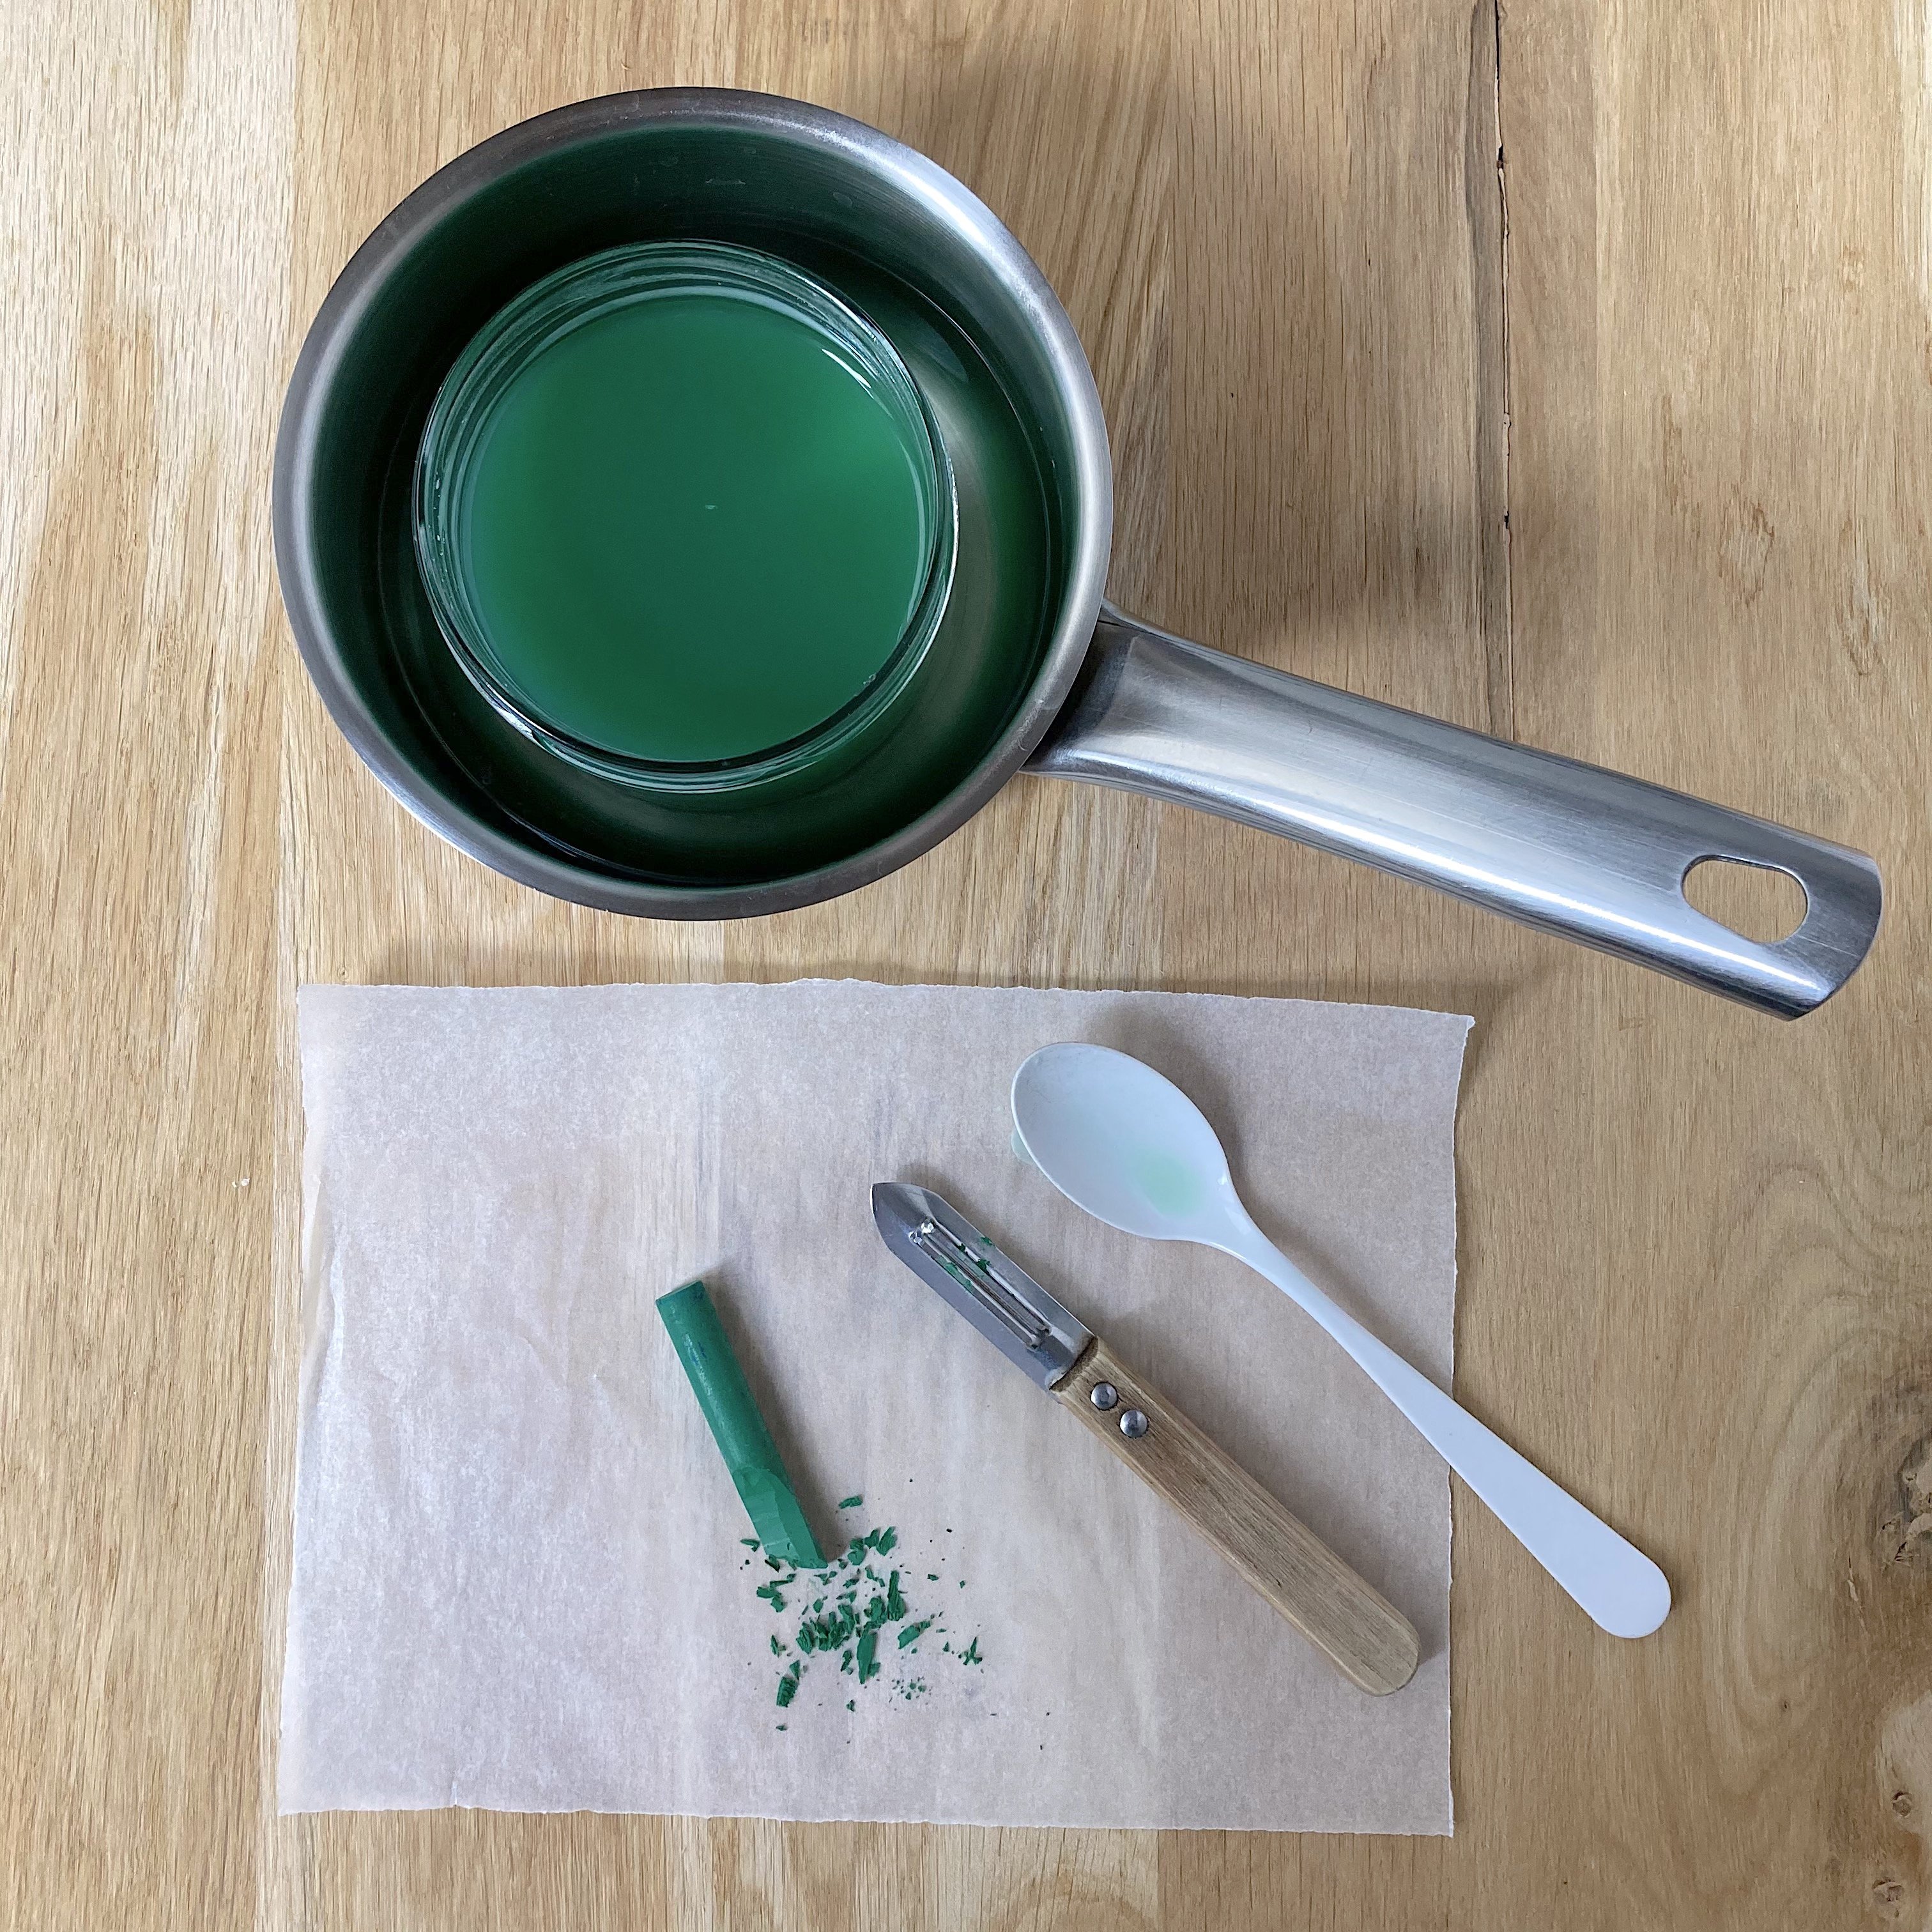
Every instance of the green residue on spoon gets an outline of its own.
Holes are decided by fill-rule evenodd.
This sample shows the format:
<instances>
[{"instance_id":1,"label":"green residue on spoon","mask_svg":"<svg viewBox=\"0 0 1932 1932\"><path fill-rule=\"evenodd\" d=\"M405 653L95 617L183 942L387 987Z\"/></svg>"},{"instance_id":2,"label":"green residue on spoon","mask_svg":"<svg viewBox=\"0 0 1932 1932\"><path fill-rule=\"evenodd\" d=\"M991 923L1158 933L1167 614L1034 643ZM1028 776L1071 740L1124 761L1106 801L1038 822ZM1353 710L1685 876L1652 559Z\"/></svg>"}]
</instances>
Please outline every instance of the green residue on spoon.
<instances>
[{"instance_id":1,"label":"green residue on spoon","mask_svg":"<svg viewBox=\"0 0 1932 1932\"><path fill-rule=\"evenodd\" d=\"M1164 1214L1183 1216L1197 1210L1202 1204L1202 1191L1198 1173L1186 1162L1163 1150L1152 1148L1136 1150L1129 1156L1129 1170L1136 1186L1149 1204Z\"/></svg>"}]
</instances>

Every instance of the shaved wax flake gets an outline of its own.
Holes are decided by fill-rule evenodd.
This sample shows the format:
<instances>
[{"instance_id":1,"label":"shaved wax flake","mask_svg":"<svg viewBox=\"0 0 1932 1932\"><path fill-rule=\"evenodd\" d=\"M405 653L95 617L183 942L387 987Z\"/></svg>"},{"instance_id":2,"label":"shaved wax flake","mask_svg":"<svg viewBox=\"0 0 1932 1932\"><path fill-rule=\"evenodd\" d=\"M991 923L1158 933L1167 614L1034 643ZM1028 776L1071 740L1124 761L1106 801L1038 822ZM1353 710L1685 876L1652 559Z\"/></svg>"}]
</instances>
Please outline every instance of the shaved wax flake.
<instances>
[{"instance_id":1,"label":"shaved wax flake","mask_svg":"<svg viewBox=\"0 0 1932 1932\"><path fill-rule=\"evenodd\" d=\"M905 1594L902 1580L910 1573L891 1568L883 1577L870 1559L892 1552L900 1539L896 1526L880 1526L850 1538L843 1554L830 1559L814 1580L823 1582L825 1590L796 1611L789 1646L776 1634L768 1639L772 1657L791 1659L778 1679L775 1696L781 1709L791 1706L802 1681L806 1657L838 1654L840 1672L866 1685L884 1675L878 1655L880 1633L893 1626L896 1649L910 1653L926 1634L944 1636L945 1627L936 1616L917 1614ZM781 1614L787 1609L784 1591L795 1585L801 1571L765 1557L773 1574L756 1592ZM909 1702L928 1694L925 1680L898 1678L887 1686L886 1694ZM945 1643L944 1652L970 1665L982 1663L976 1638L965 1650ZM856 1493L840 1502L840 1510L861 1507L863 1498ZM924 1572L929 1584L941 1581L940 1571ZM746 1547L760 1550L757 1538L741 1538ZM856 1711L856 1699L848 1699L847 1709Z\"/></svg>"}]
</instances>

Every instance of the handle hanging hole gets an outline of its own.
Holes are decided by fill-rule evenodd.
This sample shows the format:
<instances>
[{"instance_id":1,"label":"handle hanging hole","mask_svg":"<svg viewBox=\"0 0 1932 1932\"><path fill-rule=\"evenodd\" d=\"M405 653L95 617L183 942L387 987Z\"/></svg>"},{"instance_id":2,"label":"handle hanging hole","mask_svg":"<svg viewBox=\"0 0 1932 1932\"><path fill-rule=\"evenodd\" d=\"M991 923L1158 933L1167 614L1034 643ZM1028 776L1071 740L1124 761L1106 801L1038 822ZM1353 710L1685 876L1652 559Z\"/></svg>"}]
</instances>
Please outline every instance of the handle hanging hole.
<instances>
[{"instance_id":1,"label":"handle hanging hole","mask_svg":"<svg viewBox=\"0 0 1932 1932\"><path fill-rule=\"evenodd\" d=\"M1684 896L1694 908L1742 936L1762 944L1776 944L1790 938L1804 921L1808 903L1802 886L1794 875L1775 867L1715 856L1698 860L1690 867L1682 884Z\"/></svg>"}]
</instances>

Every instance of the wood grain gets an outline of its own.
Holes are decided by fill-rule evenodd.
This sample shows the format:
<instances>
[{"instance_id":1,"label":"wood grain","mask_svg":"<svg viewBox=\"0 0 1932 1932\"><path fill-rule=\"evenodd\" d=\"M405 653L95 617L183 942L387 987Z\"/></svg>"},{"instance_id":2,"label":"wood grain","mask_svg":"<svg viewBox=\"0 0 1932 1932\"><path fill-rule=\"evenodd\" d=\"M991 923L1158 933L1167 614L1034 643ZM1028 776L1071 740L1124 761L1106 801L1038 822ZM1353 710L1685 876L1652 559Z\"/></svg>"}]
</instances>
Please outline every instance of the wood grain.
<instances>
[{"instance_id":1,"label":"wood grain","mask_svg":"<svg viewBox=\"0 0 1932 1932\"><path fill-rule=\"evenodd\" d=\"M1926 503L1932 499L1932 63L1924 0L1745 8L1718 0L16 0L0 82L0 1924L30 1928L776 1927L1685 1928L1932 1924L1932 1273ZM1462 1118L1460 1397L1664 1562L1679 1606L1654 1640L1601 1639L1480 1508L1458 1505L1454 1614L1457 1834L1453 1841L842 1828L591 1817L274 1817L272 1779L291 1456L298 1119L290 1031L298 980L571 981L856 973L886 978L1192 988L1445 1006L1478 1016ZM1385 878L1224 824L1087 788L1020 781L944 848L850 900L752 925L655 927L547 903L439 846L359 768L308 689L278 614L267 537L267 470L278 399L304 323L355 243L427 172L508 122L578 95L670 81L770 87L858 113L934 154L1003 213L1060 287L1096 362L1120 470L1115 596L1153 621L1279 665L1718 796L1874 851L1892 908L1870 964L1822 1012L1783 1028Z\"/></svg>"},{"instance_id":2,"label":"wood grain","mask_svg":"<svg viewBox=\"0 0 1932 1932\"><path fill-rule=\"evenodd\" d=\"M1102 1340L1096 1338L1054 1392L1058 1398L1108 1450L1174 1508L1256 1592L1364 1692L1382 1696L1398 1690L1413 1677L1420 1656L1416 1632L1406 1618ZM1130 1436L1121 1425L1130 1417L1138 1418L1139 1433ZM1104 1409L1092 1400L1097 1390L1108 1396Z\"/></svg>"}]
</instances>

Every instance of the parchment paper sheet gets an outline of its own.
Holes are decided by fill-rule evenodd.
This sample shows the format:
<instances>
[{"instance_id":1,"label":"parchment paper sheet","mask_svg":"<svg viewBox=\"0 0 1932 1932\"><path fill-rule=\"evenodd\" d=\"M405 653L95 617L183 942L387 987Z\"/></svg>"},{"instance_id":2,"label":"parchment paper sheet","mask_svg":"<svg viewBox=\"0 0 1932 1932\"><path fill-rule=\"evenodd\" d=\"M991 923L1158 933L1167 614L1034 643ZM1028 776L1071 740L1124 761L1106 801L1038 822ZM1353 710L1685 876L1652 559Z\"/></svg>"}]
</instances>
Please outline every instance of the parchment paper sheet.
<instances>
[{"instance_id":1,"label":"parchment paper sheet","mask_svg":"<svg viewBox=\"0 0 1932 1932\"><path fill-rule=\"evenodd\" d=\"M1454 1282L1454 1114L1468 1020L1430 1012L1208 996L806 983L490 990L308 987L299 1000L304 1115L304 1354L279 1780L284 1810L452 1806L1016 1824L1448 1832L1448 1481L1434 1456L1333 1346L1274 1288L1223 1257L1120 1236L1076 1210L1010 1150L1009 1082L1028 1052L1056 1039L1096 1040L1146 1058L1190 1090L1221 1130L1256 1219L1314 1274L1433 1378L1449 1379ZM869 1185L884 1178L937 1186L1345 1555L1417 1624L1426 1660L1406 1690L1379 1700L1354 1690L1126 1469L885 1251L869 1220ZM953 1631L979 1636L984 1665L920 1654L928 1694L909 1700L814 1660L788 1712L774 1708L776 1617L742 1564L748 1526L652 1306L654 1297L700 1273L708 1279L823 1541L890 1522L916 1605L938 1594Z\"/></svg>"}]
</instances>

